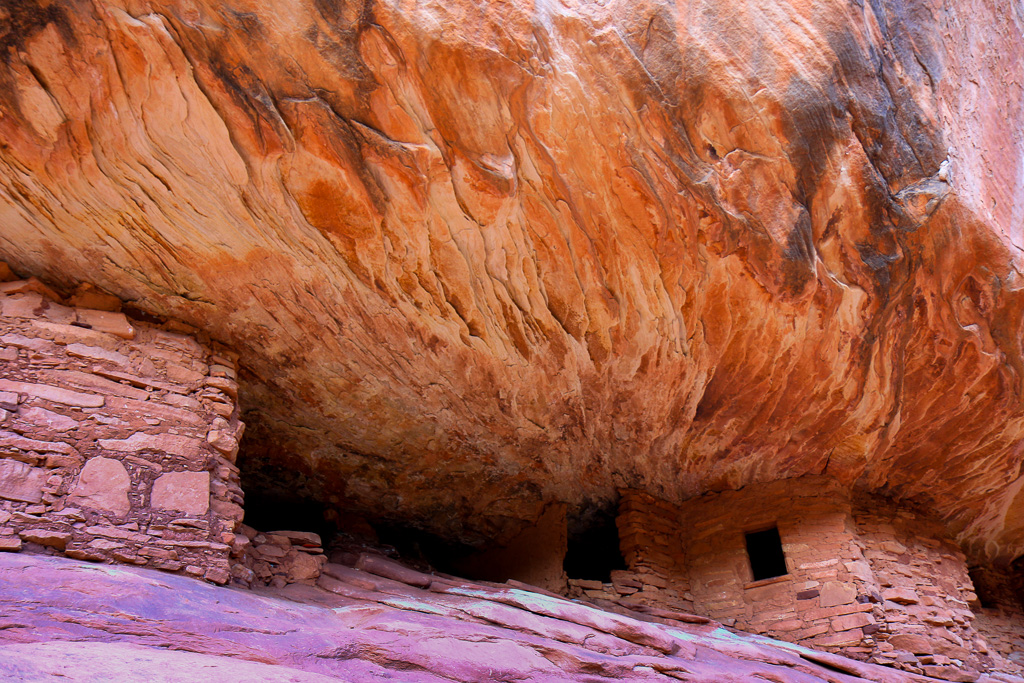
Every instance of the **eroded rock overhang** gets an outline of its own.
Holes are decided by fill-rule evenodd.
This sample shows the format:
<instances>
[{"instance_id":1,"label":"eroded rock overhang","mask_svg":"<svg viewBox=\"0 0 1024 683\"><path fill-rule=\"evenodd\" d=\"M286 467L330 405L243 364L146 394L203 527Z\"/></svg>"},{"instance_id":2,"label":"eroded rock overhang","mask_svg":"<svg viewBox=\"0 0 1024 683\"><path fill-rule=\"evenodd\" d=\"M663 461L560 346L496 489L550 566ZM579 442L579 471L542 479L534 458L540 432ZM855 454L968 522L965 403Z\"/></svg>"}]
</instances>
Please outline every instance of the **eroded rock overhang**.
<instances>
[{"instance_id":1,"label":"eroded rock overhang","mask_svg":"<svg viewBox=\"0 0 1024 683\"><path fill-rule=\"evenodd\" d=\"M115 1L58 3L0 1L0 255L18 271L58 285L91 281L141 311L186 321L241 353L250 493L284 490L345 508L370 510L470 541L509 535L554 499L574 505L611 500L617 487L641 488L673 502L701 492L814 472L930 508L977 554L1005 561L1024 551L1024 516L1019 512L1022 354L1018 266L1023 188L1020 4L977 0L950 7L929 0L759 5L738 2L488 3L400 3Z\"/></svg>"}]
</instances>

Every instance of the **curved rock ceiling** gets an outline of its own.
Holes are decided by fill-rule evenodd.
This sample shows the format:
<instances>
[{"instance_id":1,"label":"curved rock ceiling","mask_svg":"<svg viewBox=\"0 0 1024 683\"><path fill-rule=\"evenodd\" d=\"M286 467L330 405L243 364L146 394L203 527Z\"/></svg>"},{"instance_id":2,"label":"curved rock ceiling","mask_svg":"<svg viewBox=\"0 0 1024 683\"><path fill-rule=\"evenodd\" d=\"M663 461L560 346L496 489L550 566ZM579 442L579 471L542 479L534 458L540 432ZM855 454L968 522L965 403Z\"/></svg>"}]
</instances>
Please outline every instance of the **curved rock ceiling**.
<instances>
[{"instance_id":1,"label":"curved rock ceiling","mask_svg":"<svg viewBox=\"0 0 1024 683\"><path fill-rule=\"evenodd\" d=\"M666 499L816 472L926 507L943 517L976 554L1006 560L1024 552L1024 496L1021 490L1024 362L1020 248L1024 245L1024 10L1019 0L582 1L108 0L1 0L0 5L0 259L59 286L92 281L140 310L185 321L242 353L249 464L257 490L288 490L471 541L512 532L554 498L576 505L610 500L618 486L640 487Z\"/></svg>"}]
</instances>

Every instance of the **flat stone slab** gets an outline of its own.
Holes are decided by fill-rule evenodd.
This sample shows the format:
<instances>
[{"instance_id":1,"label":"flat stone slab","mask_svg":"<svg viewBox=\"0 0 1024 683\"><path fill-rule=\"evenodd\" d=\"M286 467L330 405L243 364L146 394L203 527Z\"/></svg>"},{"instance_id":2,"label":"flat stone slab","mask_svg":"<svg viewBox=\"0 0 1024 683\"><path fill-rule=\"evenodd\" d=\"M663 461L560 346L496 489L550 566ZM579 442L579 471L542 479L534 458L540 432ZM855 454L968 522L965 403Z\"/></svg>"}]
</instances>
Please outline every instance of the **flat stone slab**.
<instances>
[{"instance_id":1,"label":"flat stone slab","mask_svg":"<svg viewBox=\"0 0 1024 683\"><path fill-rule=\"evenodd\" d=\"M210 506L210 472L173 472L161 475L153 484L151 503L153 508L171 511L177 511L190 515L200 516L206 514Z\"/></svg>"},{"instance_id":2,"label":"flat stone slab","mask_svg":"<svg viewBox=\"0 0 1024 683\"><path fill-rule=\"evenodd\" d=\"M0 498L22 502L37 503L41 501L41 490L47 478L46 469L34 467L14 460L2 459L0 463Z\"/></svg>"},{"instance_id":3,"label":"flat stone slab","mask_svg":"<svg viewBox=\"0 0 1024 683\"><path fill-rule=\"evenodd\" d=\"M68 501L72 504L111 512L119 516L125 515L130 510L130 503L127 495L130 487L130 476L122 463L114 459L102 457L95 457L87 461L80 474L79 479Z\"/></svg>"},{"instance_id":4,"label":"flat stone slab","mask_svg":"<svg viewBox=\"0 0 1024 683\"><path fill-rule=\"evenodd\" d=\"M803 683L912 683L929 679L759 637L696 626L669 627L610 614L566 600L519 590L493 588L471 582L453 582L461 595L442 594L377 577L349 590L334 578L336 592L300 585L256 591L217 587L192 579L139 568L84 563L59 557L2 553L0 559L0 653L5 680L32 681L62 676L61 680L134 680L134 672L145 672L151 681L205 680L316 681L323 680L429 682L514 680L547 682L609 680L663 682L670 671L694 683L758 680L799 681ZM617 638L608 631L650 634L652 640L674 641L675 655ZM583 624L591 620L601 622L595 630Z\"/></svg>"},{"instance_id":5,"label":"flat stone slab","mask_svg":"<svg viewBox=\"0 0 1024 683\"><path fill-rule=\"evenodd\" d=\"M23 394L66 405L85 408L90 407L103 407L105 400L103 396L73 391L50 385L0 379L0 391Z\"/></svg>"}]
</instances>

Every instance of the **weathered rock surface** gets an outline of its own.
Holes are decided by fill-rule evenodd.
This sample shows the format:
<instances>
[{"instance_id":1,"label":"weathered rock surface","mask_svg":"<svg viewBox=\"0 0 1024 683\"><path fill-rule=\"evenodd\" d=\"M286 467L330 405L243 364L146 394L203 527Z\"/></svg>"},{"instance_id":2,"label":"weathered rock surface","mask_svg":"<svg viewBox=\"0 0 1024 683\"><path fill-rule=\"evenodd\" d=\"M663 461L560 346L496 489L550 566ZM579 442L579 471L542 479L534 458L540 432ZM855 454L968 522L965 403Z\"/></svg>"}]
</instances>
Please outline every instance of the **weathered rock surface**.
<instances>
[{"instance_id":1,"label":"weathered rock surface","mask_svg":"<svg viewBox=\"0 0 1024 683\"><path fill-rule=\"evenodd\" d=\"M219 680L237 683L317 683L339 679L293 669L289 667L232 659L224 657L118 643L86 642L42 642L38 643L0 645L0 653L4 657L5 675L12 681L36 681L51 678L71 681L114 680L143 680L149 683L179 683L184 680Z\"/></svg>"},{"instance_id":2,"label":"weathered rock surface","mask_svg":"<svg viewBox=\"0 0 1024 683\"><path fill-rule=\"evenodd\" d=\"M1020 3L997 0L749 3L736 1L372 2L213 0L0 1L0 258L59 287L85 280L143 310L187 321L241 352L249 439L249 492L281 489L409 520L466 539L511 534L553 499L577 505L630 485L674 501L701 491L820 472L933 509L980 555L1009 560L1024 551L1020 435L1024 427L1021 256L1024 239L1024 49Z\"/></svg>"},{"instance_id":3,"label":"weathered rock surface","mask_svg":"<svg viewBox=\"0 0 1024 683\"><path fill-rule=\"evenodd\" d=\"M933 680L755 636L730 633L716 624L652 623L527 591L439 579L427 590L347 567L317 588L297 585L260 594L210 586L194 580L141 569L84 564L57 557L0 555L0 650L6 680L122 680L171 681L216 678L235 681L510 681L679 680L708 682L762 680L802 683L908 682Z\"/></svg>"}]
</instances>

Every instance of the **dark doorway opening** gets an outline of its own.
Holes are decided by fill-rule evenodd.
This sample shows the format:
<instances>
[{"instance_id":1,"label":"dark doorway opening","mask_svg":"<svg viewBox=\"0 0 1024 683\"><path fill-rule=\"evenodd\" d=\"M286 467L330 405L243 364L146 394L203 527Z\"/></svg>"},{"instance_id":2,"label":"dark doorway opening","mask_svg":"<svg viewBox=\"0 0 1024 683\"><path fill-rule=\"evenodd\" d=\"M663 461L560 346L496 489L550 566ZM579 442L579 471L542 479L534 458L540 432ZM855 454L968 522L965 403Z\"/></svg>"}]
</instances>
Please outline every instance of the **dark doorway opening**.
<instances>
[{"instance_id":1,"label":"dark doorway opening","mask_svg":"<svg viewBox=\"0 0 1024 683\"><path fill-rule=\"evenodd\" d=\"M291 499L280 496L255 494L246 495L244 523L261 532L284 531L307 531L319 534L326 544L336 530L325 518L323 504L309 499Z\"/></svg>"},{"instance_id":2,"label":"dark doorway opening","mask_svg":"<svg viewBox=\"0 0 1024 683\"><path fill-rule=\"evenodd\" d=\"M458 568L459 560L479 552L476 548L454 541L449 540L424 530L395 521L374 522L373 527L378 534L379 544L386 553L423 572L439 571L450 574L461 575Z\"/></svg>"},{"instance_id":3,"label":"dark doorway opening","mask_svg":"<svg viewBox=\"0 0 1024 683\"><path fill-rule=\"evenodd\" d=\"M788 573L780 536L777 528L770 529L746 534L746 545L754 582L786 575Z\"/></svg>"},{"instance_id":4,"label":"dark doorway opening","mask_svg":"<svg viewBox=\"0 0 1024 683\"><path fill-rule=\"evenodd\" d=\"M992 596L993 591L993 587L989 577L978 567L968 567L968 574L973 584L978 606L988 609L996 606L995 601Z\"/></svg>"},{"instance_id":5,"label":"dark doorway opening","mask_svg":"<svg viewBox=\"0 0 1024 683\"><path fill-rule=\"evenodd\" d=\"M624 570L628 567L621 553L617 525L616 527L614 507L610 509L591 508L567 519L567 548L563 568L568 578L594 580L606 583L611 582L611 571Z\"/></svg>"}]
</instances>

